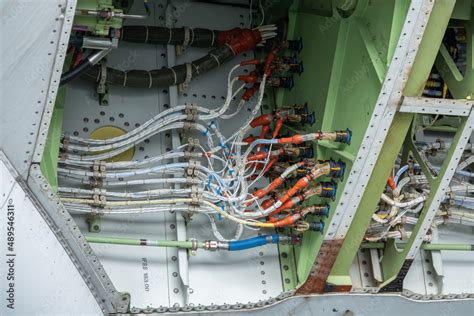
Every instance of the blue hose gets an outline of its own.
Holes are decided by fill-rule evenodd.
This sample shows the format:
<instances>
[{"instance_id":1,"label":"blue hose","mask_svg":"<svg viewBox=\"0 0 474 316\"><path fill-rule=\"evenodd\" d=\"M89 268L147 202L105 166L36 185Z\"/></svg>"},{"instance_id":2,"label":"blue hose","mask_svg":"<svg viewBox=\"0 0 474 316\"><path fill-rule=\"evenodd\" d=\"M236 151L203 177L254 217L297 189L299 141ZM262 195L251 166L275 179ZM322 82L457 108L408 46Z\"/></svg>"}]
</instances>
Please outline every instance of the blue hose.
<instances>
[{"instance_id":1,"label":"blue hose","mask_svg":"<svg viewBox=\"0 0 474 316\"><path fill-rule=\"evenodd\" d=\"M235 251L249 249L262 246L267 244L269 239L271 238L271 243L275 244L279 242L279 235L277 234L274 234L270 235L264 235L251 238L243 240L231 241L229 243L229 251Z\"/></svg>"}]
</instances>

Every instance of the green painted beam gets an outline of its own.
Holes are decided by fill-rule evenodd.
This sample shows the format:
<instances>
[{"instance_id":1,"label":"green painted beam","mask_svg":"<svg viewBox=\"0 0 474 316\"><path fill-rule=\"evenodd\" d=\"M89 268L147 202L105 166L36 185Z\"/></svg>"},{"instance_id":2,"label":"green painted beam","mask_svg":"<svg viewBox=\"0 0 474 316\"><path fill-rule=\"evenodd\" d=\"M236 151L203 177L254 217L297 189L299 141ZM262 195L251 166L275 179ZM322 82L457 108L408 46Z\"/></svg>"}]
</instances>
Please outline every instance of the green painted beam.
<instances>
[{"instance_id":1,"label":"green painted beam","mask_svg":"<svg viewBox=\"0 0 474 316\"><path fill-rule=\"evenodd\" d=\"M395 0L394 11L392 21L391 31L387 51L387 67L388 67L393 58L394 53L402 30L407 12L410 4L410 0Z\"/></svg>"},{"instance_id":2,"label":"green painted beam","mask_svg":"<svg viewBox=\"0 0 474 316\"><path fill-rule=\"evenodd\" d=\"M57 166L59 154L59 147L62 131L62 125L64 109L64 105L66 94L66 87L60 87L58 91L49 128L48 135L43 153L42 160L40 164L40 169L44 176L51 186L52 190L56 193L58 188L57 171Z\"/></svg>"},{"instance_id":3,"label":"green painted beam","mask_svg":"<svg viewBox=\"0 0 474 316\"><path fill-rule=\"evenodd\" d=\"M386 186L387 180L391 172L396 159L399 153L413 118L413 114L407 113L397 113L388 132L386 140L383 146L379 157L373 169L373 176L371 180L368 184L364 194L361 199L360 203L341 249L331 272L331 277L340 276L348 276L354 258L358 250L369 225L372 216L383 192Z\"/></svg>"},{"instance_id":4,"label":"green painted beam","mask_svg":"<svg viewBox=\"0 0 474 316\"><path fill-rule=\"evenodd\" d=\"M436 66L438 70L454 98L461 99L469 99L474 100L474 18L468 21L462 21L458 20L456 24L458 26L465 26L466 28L467 45L466 58L466 72L463 76L459 71L449 53L444 45L441 48L436 60ZM471 8L471 16L474 16L474 8Z\"/></svg>"},{"instance_id":5,"label":"green painted beam","mask_svg":"<svg viewBox=\"0 0 474 316\"><path fill-rule=\"evenodd\" d=\"M420 246L422 250L433 251L474 251L474 245L468 244L458 244L436 243L424 243ZM366 242L361 244L361 249L384 249L386 245L384 242ZM397 244L397 249L401 249L405 248L405 244Z\"/></svg>"},{"instance_id":6,"label":"green painted beam","mask_svg":"<svg viewBox=\"0 0 474 316\"><path fill-rule=\"evenodd\" d=\"M417 223L412 230L412 234L403 250L398 249L393 239L387 243L381 265L383 270L384 282L380 285L382 287L394 280L400 270L415 239L419 234L422 224L425 220L429 209L434 201L435 192L437 191L445 177L446 172L448 168L448 164L452 157L460 140L464 128L467 122L467 118L464 116L463 121L456 134L447 153L441 169L438 174L438 175L430 185L430 193L419 216Z\"/></svg>"},{"instance_id":7,"label":"green painted beam","mask_svg":"<svg viewBox=\"0 0 474 316\"><path fill-rule=\"evenodd\" d=\"M449 22L456 0L436 0L427 24L424 35L422 39L409 76L403 94L405 96L420 96L424 88L441 45L442 40Z\"/></svg>"}]
</instances>

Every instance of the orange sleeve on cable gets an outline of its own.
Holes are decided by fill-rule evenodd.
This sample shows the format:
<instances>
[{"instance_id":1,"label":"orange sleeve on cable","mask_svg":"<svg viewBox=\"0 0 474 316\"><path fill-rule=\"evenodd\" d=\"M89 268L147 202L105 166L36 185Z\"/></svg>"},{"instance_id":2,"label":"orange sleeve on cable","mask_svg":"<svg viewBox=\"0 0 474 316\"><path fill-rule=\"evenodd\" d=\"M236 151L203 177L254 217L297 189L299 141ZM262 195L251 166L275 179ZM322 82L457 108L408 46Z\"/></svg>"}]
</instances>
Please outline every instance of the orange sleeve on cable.
<instances>
[{"instance_id":1,"label":"orange sleeve on cable","mask_svg":"<svg viewBox=\"0 0 474 316\"><path fill-rule=\"evenodd\" d=\"M293 187L286 192L284 196L282 196L279 200L282 204L289 200L292 197L302 189L307 186L308 182L309 179L306 177L304 177L297 181L297 182Z\"/></svg>"},{"instance_id":2,"label":"orange sleeve on cable","mask_svg":"<svg viewBox=\"0 0 474 316\"><path fill-rule=\"evenodd\" d=\"M396 185L392 176L389 176L388 180L388 184L391 188L392 190L396 190Z\"/></svg>"}]
</instances>

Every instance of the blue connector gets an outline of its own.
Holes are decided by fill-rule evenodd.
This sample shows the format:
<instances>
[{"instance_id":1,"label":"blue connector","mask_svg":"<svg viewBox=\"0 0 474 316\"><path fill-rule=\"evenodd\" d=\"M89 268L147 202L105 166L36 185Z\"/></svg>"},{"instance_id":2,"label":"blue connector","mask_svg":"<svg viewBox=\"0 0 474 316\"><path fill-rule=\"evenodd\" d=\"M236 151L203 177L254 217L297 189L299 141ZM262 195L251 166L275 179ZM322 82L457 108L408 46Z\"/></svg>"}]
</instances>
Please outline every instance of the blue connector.
<instances>
[{"instance_id":1,"label":"blue connector","mask_svg":"<svg viewBox=\"0 0 474 316\"><path fill-rule=\"evenodd\" d=\"M352 136L352 133L348 128L344 131L336 131L336 137L335 141L337 142L344 143L350 145L351 140Z\"/></svg>"},{"instance_id":2,"label":"blue connector","mask_svg":"<svg viewBox=\"0 0 474 316\"><path fill-rule=\"evenodd\" d=\"M289 77L280 77L280 87L285 88L291 91L291 90L294 86L294 81L292 76L287 76Z\"/></svg>"},{"instance_id":3,"label":"blue connector","mask_svg":"<svg viewBox=\"0 0 474 316\"><path fill-rule=\"evenodd\" d=\"M321 182L322 187L322 191L320 196L324 198L331 198L334 202L337 191L337 186L335 182L333 181L329 182Z\"/></svg>"},{"instance_id":4,"label":"blue connector","mask_svg":"<svg viewBox=\"0 0 474 316\"><path fill-rule=\"evenodd\" d=\"M343 179L345 171L345 164L344 162L340 160L336 162L331 160L329 160L330 166L330 171L328 175L330 177L336 179Z\"/></svg>"},{"instance_id":5,"label":"blue connector","mask_svg":"<svg viewBox=\"0 0 474 316\"><path fill-rule=\"evenodd\" d=\"M303 41L301 37L300 38L299 40L288 40L288 49L289 49L298 53L300 53L303 48Z\"/></svg>"},{"instance_id":6,"label":"blue connector","mask_svg":"<svg viewBox=\"0 0 474 316\"><path fill-rule=\"evenodd\" d=\"M308 222L309 226L308 230L314 231L317 232L323 233L324 229L324 223L321 219L319 222Z\"/></svg>"},{"instance_id":7,"label":"blue connector","mask_svg":"<svg viewBox=\"0 0 474 316\"><path fill-rule=\"evenodd\" d=\"M299 75L304 72L304 68L302 60L301 62L292 64L290 64L289 71L293 73L297 73Z\"/></svg>"},{"instance_id":8,"label":"blue connector","mask_svg":"<svg viewBox=\"0 0 474 316\"><path fill-rule=\"evenodd\" d=\"M329 214L330 208L329 204L327 203L324 204L316 206L320 208L320 209L313 214L320 217L325 217L327 218Z\"/></svg>"}]
</instances>

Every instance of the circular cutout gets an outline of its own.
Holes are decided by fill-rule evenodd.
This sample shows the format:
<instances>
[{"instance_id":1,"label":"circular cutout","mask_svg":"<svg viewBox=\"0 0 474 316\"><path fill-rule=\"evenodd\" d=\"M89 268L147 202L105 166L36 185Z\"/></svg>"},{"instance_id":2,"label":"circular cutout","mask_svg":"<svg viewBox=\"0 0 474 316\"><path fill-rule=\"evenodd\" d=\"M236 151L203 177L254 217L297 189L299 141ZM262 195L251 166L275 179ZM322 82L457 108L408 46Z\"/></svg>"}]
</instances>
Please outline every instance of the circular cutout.
<instances>
[{"instance_id":1,"label":"circular cutout","mask_svg":"<svg viewBox=\"0 0 474 316\"><path fill-rule=\"evenodd\" d=\"M114 126L104 126L96 129L90 134L90 138L99 140L103 140L108 139L126 134L126 131L118 127ZM135 151L134 147L118 155L113 157L106 160L108 162L129 161L133 158Z\"/></svg>"}]
</instances>

